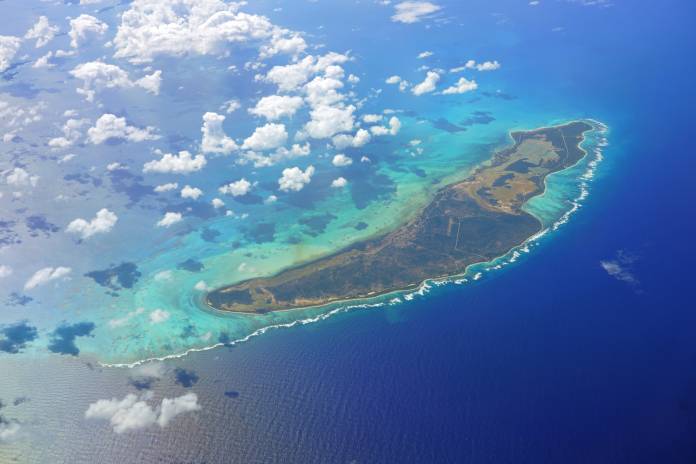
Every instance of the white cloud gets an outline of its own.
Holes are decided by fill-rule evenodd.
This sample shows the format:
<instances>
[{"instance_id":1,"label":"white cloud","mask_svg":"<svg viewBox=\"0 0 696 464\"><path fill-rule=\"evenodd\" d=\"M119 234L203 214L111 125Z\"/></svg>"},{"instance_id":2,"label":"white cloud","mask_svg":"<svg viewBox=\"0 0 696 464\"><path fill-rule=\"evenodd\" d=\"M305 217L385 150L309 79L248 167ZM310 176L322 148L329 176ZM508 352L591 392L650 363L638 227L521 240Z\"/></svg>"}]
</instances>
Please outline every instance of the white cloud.
<instances>
[{"instance_id":1,"label":"white cloud","mask_svg":"<svg viewBox=\"0 0 696 464\"><path fill-rule=\"evenodd\" d=\"M197 395L194 393L189 393L173 399L165 398L162 401L160 414L157 422L160 427L166 427L173 418L181 414L200 410L201 408L197 401L198 401Z\"/></svg>"},{"instance_id":2,"label":"white cloud","mask_svg":"<svg viewBox=\"0 0 696 464\"><path fill-rule=\"evenodd\" d=\"M21 39L17 37L11 36L4 36L0 35L0 72L3 72L9 68L11 61L14 57L18 50L21 44Z\"/></svg>"},{"instance_id":3,"label":"white cloud","mask_svg":"<svg viewBox=\"0 0 696 464\"><path fill-rule=\"evenodd\" d=\"M126 71L115 65L104 63L100 61L93 61L80 64L73 69L70 73L72 76L83 81L82 87L77 89L77 92L85 96L87 101L93 101L97 90L105 88L127 88L140 87L153 94L158 95L161 81L161 71L157 71L136 81L132 81Z\"/></svg>"},{"instance_id":4,"label":"white cloud","mask_svg":"<svg viewBox=\"0 0 696 464\"><path fill-rule=\"evenodd\" d=\"M202 138L201 149L204 153L209 153L228 154L238 149L238 147L234 140L226 135L222 126L226 116L212 112L206 112L203 116L203 125L201 129L203 136Z\"/></svg>"},{"instance_id":5,"label":"white cloud","mask_svg":"<svg viewBox=\"0 0 696 464\"><path fill-rule=\"evenodd\" d=\"M281 191L301 191L305 185L311 183L311 178L315 171L314 167L310 165L304 172L299 167L287 168L282 171L282 177L278 181L279 187Z\"/></svg>"},{"instance_id":6,"label":"white cloud","mask_svg":"<svg viewBox=\"0 0 696 464\"><path fill-rule=\"evenodd\" d=\"M346 184L348 183L346 179L342 177L337 177L339 178L334 179L331 184L331 187L336 188L343 188L348 185Z\"/></svg>"},{"instance_id":7,"label":"white cloud","mask_svg":"<svg viewBox=\"0 0 696 464\"><path fill-rule=\"evenodd\" d=\"M175 224L183 220L182 214L174 212L166 212L162 219L161 219L156 223L157 227L165 227L167 228L174 224Z\"/></svg>"},{"instance_id":8,"label":"white cloud","mask_svg":"<svg viewBox=\"0 0 696 464\"><path fill-rule=\"evenodd\" d=\"M434 53L431 51L423 51L425 52L421 52L417 57L419 59L424 59L433 56Z\"/></svg>"},{"instance_id":9,"label":"white cloud","mask_svg":"<svg viewBox=\"0 0 696 464\"><path fill-rule=\"evenodd\" d=\"M40 16L36 23L27 31L24 37L26 39L36 39L35 47L39 48L44 46L51 41L59 30L58 26L51 26L46 16Z\"/></svg>"},{"instance_id":10,"label":"white cloud","mask_svg":"<svg viewBox=\"0 0 696 464\"><path fill-rule=\"evenodd\" d=\"M190 393L174 398L164 398L160 406L153 408L145 401L150 398L151 394L145 394L141 398L132 393L120 400L116 398L99 400L89 405L84 418L108 420L116 433L120 434L126 432L140 430L157 424L161 427L166 427L174 417L181 414L201 410L196 393Z\"/></svg>"},{"instance_id":11,"label":"white cloud","mask_svg":"<svg viewBox=\"0 0 696 464\"><path fill-rule=\"evenodd\" d=\"M226 101L222 106L221 104L220 110L223 111L228 114L232 113L241 107L241 105L239 101L234 99Z\"/></svg>"},{"instance_id":12,"label":"white cloud","mask_svg":"<svg viewBox=\"0 0 696 464\"><path fill-rule=\"evenodd\" d=\"M17 422L11 422L9 423L0 423L0 443L5 443L10 442L17 438L19 434L21 427Z\"/></svg>"},{"instance_id":13,"label":"white cloud","mask_svg":"<svg viewBox=\"0 0 696 464\"><path fill-rule=\"evenodd\" d=\"M442 91L443 94L460 94L475 90L478 88L478 84L472 80L468 80L462 76L457 82L454 86L451 86Z\"/></svg>"},{"instance_id":14,"label":"white cloud","mask_svg":"<svg viewBox=\"0 0 696 464\"><path fill-rule=\"evenodd\" d=\"M399 84L402 80L403 79L399 76L397 75L393 75L386 79L385 83L392 85Z\"/></svg>"},{"instance_id":15,"label":"white cloud","mask_svg":"<svg viewBox=\"0 0 696 464\"><path fill-rule=\"evenodd\" d=\"M409 24L418 22L439 11L441 7L433 3L426 1L404 1L395 5L395 14L390 18L394 21Z\"/></svg>"},{"instance_id":16,"label":"white cloud","mask_svg":"<svg viewBox=\"0 0 696 464\"><path fill-rule=\"evenodd\" d=\"M239 12L240 3L232 2L228 3L221 0L134 0L121 17L121 22L113 42L116 50L115 57L127 59L135 63L149 62L158 55L184 56L188 54L197 55L223 55L228 53L229 44L233 43L262 42L265 46L262 50L262 55L269 56L278 53L287 53L294 54L303 49L303 45L296 34L273 25L266 17Z\"/></svg>"},{"instance_id":17,"label":"white cloud","mask_svg":"<svg viewBox=\"0 0 696 464\"><path fill-rule=\"evenodd\" d=\"M203 195L203 191L201 189L187 185L181 189L180 195L182 198L195 200L199 198L199 197Z\"/></svg>"},{"instance_id":18,"label":"white cloud","mask_svg":"<svg viewBox=\"0 0 696 464\"><path fill-rule=\"evenodd\" d=\"M224 207L225 205L224 201L218 198L214 198L211 202L214 208L218 209Z\"/></svg>"},{"instance_id":19,"label":"white cloud","mask_svg":"<svg viewBox=\"0 0 696 464\"><path fill-rule=\"evenodd\" d=\"M436 89L436 86L440 79L440 75L436 72L432 71L428 71L425 79L420 83L416 85L412 88L412 93L417 96L432 92Z\"/></svg>"},{"instance_id":20,"label":"white cloud","mask_svg":"<svg viewBox=\"0 0 696 464\"><path fill-rule=\"evenodd\" d=\"M71 273L71 268L60 266L58 267L49 267L43 268L33 274L31 278L24 284L24 290L30 290L47 283L65 277Z\"/></svg>"},{"instance_id":21,"label":"white cloud","mask_svg":"<svg viewBox=\"0 0 696 464\"><path fill-rule=\"evenodd\" d=\"M135 317L143 313L144 313L145 309L141 307L133 311L128 312L124 317L109 320L108 325L109 323L110 328L117 328L125 326L131 320Z\"/></svg>"},{"instance_id":22,"label":"white cloud","mask_svg":"<svg viewBox=\"0 0 696 464\"><path fill-rule=\"evenodd\" d=\"M211 289L210 288L206 283L205 281L201 280L195 284L194 289L198 291L208 291Z\"/></svg>"},{"instance_id":23,"label":"white cloud","mask_svg":"<svg viewBox=\"0 0 696 464\"><path fill-rule=\"evenodd\" d=\"M264 200L264 204L272 204L276 202L278 198L277 197L276 195L271 194Z\"/></svg>"},{"instance_id":24,"label":"white cloud","mask_svg":"<svg viewBox=\"0 0 696 464\"><path fill-rule=\"evenodd\" d=\"M81 128L89 123L89 119L73 119L71 118L66 121L62 129L63 133L62 137L51 138L48 142L48 146L55 149L66 148L71 146L78 141L82 135Z\"/></svg>"},{"instance_id":25,"label":"white cloud","mask_svg":"<svg viewBox=\"0 0 696 464\"><path fill-rule=\"evenodd\" d=\"M158 324L164 322L170 318L170 313L167 311L158 308L152 311L149 315L150 322L153 324Z\"/></svg>"},{"instance_id":26,"label":"white cloud","mask_svg":"<svg viewBox=\"0 0 696 464\"><path fill-rule=\"evenodd\" d=\"M178 188L178 183L175 182L169 183L158 185L153 190L157 193L161 193L170 191L174 190Z\"/></svg>"},{"instance_id":27,"label":"white cloud","mask_svg":"<svg viewBox=\"0 0 696 464\"><path fill-rule=\"evenodd\" d=\"M296 96L288 96L272 95L261 98L257 103L255 107L249 109L249 113L259 116L263 116L270 121L274 121L286 117L292 117L303 104L303 98Z\"/></svg>"},{"instance_id":28,"label":"white cloud","mask_svg":"<svg viewBox=\"0 0 696 464\"><path fill-rule=\"evenodd\" d=\"M295 57L306 50L307 45L304 39L298 34L288 35L287 31L280 30L281 32L274 35L269 43L261 47L260 54L260 58L267 58L279 54L286 54Z\"/></svg>"},{"instance_id":29,"label":"white cloud","mask_svg":"<svg viewBox=\"0 0 696 464\"><path fill-rule=\"evenodd\" d=\"M0 278L5 278L13 274L13 270L10 266L6 265L0 265Z\"/></svg>"},{"instance_id":30,"label":"white cloud","mask_svg":"<svg viewBox=\"0 0 696 464\"><path fill-rule=\"evenodd\" d=\"M90 128L87 133L89 141L93 144L100 144L110 139L120 139L132 142L140 142L150 140L155 140L161 137L155 133L156 129L150 126L142 128L127 125L125 117L118 117L113 114L105 113L96 122L95 126Z\"/></svg>"},{"instance_id":31,"label":"white cloud","mask_svg":"<svg viewBox=\"0 0 696 464\"><path fill-rule=\"evenodd\" d=\"M106 233L110 232L117 222L118 218L116 214L103 207L97 212L95 217L90 221L80 218L74 220L70 222L66 230L68 232L80 235L82 239L86 239L96 234Z\"/></svg>"},{"instance_id":32,"label":"white cloud","mask_svg":"<svg viewBox=\"0 0 696 464\"><path fill-rule=\"evenodd\" d=\"M68 34L71 38L70 47L76 48L90 36L98 35L99 36L103 35L108 29L108 25L91 15L82 14L76 18L70 20L70 24L71 28Z\"/></svg>"},{"instance_id":33,"label":"white cloud","mask_svg":"<svg viewBox=\"0 0 696 464\"><path fill-rule=\"evenodd\" d=\"M344 85L340 78L342 78L343 69L339 66L331 66L330 68L334 70L340 70L335 77L326 77L318 76L304 86L307 102L314 108L322 106L330 106L335 105L343 100L346 97L339 91Z\"/></svg>"},{"instance_id":34,"label":"white cloud","mask_svg":"<svg viewBox=\"0 0 696 464\"><path fill-rule=\"evenodd\" d=\"M218 191L222 194L230 195L234 197L243 196L247 194L251 190L252 184L248 181L243 178L239 180L225 185L219 188Z\"/></svg>"},{"instance_id":35,"label":"white cloud","mask_svg":"<svg viewBox=\"0 0 696 464\"><path fill-rule=\"evenodd\" d=\"M288 136L284 124L269 123L261 127L256 128L254 132L251 136L244 140L243 147L245 149L260 151L278 148L286 143Z\"/></svg>"},{"instance_id":36,"label":"white cloud","mask_svg":"<svg viewBox=\"0 0 696 464\"><path fill-rule=\"evenodd\" d=\"M310 137L317 139L329 138L338 133L351 131L354 126L354 118L353 114L355 107L352 105L346 107L320 106L311 110L310 115L311 120L305 124L305 130Z\"/></svg>"},{"instance_id":37,"label":"white cloud","mask_svg":"<svg viewBox=\"0 0 696 464\"><path fill-rule=\"evenodd\" d=\"M49 62L49 61L53 56L54 55L52 51L50 51L45 54L37 59L32 65L32 67L37 69L42 68L51 68L55 66L54 64Z\"/></svg>"},{"instance_id":38,"label":"white cloud","mask_svg":"<svg viewBox=\"0 0 696 464\"><path fill-rule=\"evenodd\" d=\"M376 123L380 122L383 118L383 115L379 114L366 114L362 116L362 120L366 123Z\"/></svg>"},{"instance_id":39,"label":"white cloud","mask_svg":"<svg viewBox=\"0 0 696 464\"><path fill-rule=\"evenodd\" d=\"M27 171L22 168L17 167L13 169L7 173L5 179L7 184L12 186L19 187L36 187L39 177L40 176L34 175L30 175Z\"/></svg>"},{"instance_id":40,"label":"white cloud","mask_svg":"<svg viewBox=\"0 0 696 464\"><path fill-rule=\"evenodd\" d=\"M201 170L207 163L205 156L201 154L193 156L187 151L180 151L178 155L172 154L164 154L160 160L155 160L144 163L143 172L171 173L182 174L186 174Z\"/></svg>"},{"instance_id":41,"label":"white cloud","mask_svg":"<svg viewBox=\"0 0 696 464\"><path fill-rule=\"evenodd\" d=\"M315 57L310 55L305 57L297 63L281 66L274 66L262 79L266 81L277 85L279 90L284 92L296 90L308 81L311 76L317 73L326 71L330 66L334 66L348 61L349 57L345 55L333 52L327 54L319 57Z\"/></svg>"},{"instance_id":42,"label":"white cloud","mask_svg":"<svg viewBox=\"0 0 696 464\"><path fill-rule=\"evenodd\" d=\"M389 121L389 127L379 126L374 126L370 127L371 133L376 136L391 135L397 135L401 127L401 122L396 116L392 116Z\"/></svg>"},{"instance_id":43,"label":"white cloud","mask_svg":"<svg viewBox=\"0 0 696 464\"><path fill-rule=\"evenodd\" d=\"M349 157L344 154L336 154L333 158L332 163L334 166L339 167L343 167L351 165L354 161Z\"/></svg>"},{"instance_id":44,"label":"white cloud","mask_svg":"<svg viewBox=\"0 0 696 464\"><path fill-rule=\"evenodd\" d=\"M369 131L361 128L356 132L354 136L349 134L340 134L336 135L332 138L332 142L335 148L340 150L349 147L353 147L357 148L366 145L371 140L371 136Z\"/></svg>"},{"instance_id":45,"label":"white cloud","mask_svg":"<svg viewBox=\"0 0 696 464\"><path fill-rule=\"evenodd\" d=\"M493 71L499 69L502 65L497 61L486 61L482 63L478 63L474 60L468 60L464 67L467 69L474 69L478 71ZM457 69L459 68L454 68Z\"/></svg>"}]
</instances>

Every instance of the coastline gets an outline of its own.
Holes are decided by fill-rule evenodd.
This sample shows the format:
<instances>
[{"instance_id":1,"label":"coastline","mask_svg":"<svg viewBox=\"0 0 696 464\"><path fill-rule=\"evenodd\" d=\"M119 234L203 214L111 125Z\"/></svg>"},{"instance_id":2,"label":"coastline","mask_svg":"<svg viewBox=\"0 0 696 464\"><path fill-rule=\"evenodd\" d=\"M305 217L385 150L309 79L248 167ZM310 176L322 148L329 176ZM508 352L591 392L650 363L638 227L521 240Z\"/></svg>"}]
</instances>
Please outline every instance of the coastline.
<instances>
[{"instance_id":1,"label":"coastline","mask_svg":"<svg viewBox=\"0 0 696 464\"><path fill-rule=\"evenodd\" d=\"M372 300L394 294L402 294L418 288L428 281L435 282L449 279L466 274L471 266L496 260L501 256L505 256L515 249L523 245L532 238L545 232L542 220L538 217L526 211L524 207L531 199L541 196L547 191L547 177L556 173L565 171L575 166L588 157L588 151L581 146L587 141L587 133L602 130L603 124L590 119L578 119L528 130L513 129L508 131L508 136L512 143L495 150L491 157L470 170L466 179L470 179L487 169L494 169L502 156L509 151L513 150L523 141L525 135L535 134L546 131L553 131L566 128L576 124L584 124L590 128L582 130L580 140L573 145L573 149L578 149L582 154L572 163L556 171L551 171L543 176L543 185L538 192L525 199L520 205L520 209L534 218L537 223L537 230L532 234L511 244L504 253L491 258L480 256L485 259L468 263L462 271L453 273L447 272L437 275L429 276L409 284L395 286L354 296L339 296L327 298L315 303L301 304L291 307L281 307L256 312L218 307L211 302L211 295L231 289L259 279L250 279L216 289L203 295L202 303L207 309L217 314L240 314L249 315L324 308L336 304L350 304ZM285 270L279 271L278 275L304 267L345 254L352 247L348 247L318 259L312 260L306 263L299 263ZM449 188L455 188L468 181L462 180L441 187L433 197ZM394 227L391 234L406 226L407 221ZM569 155L570 151L562 133L565 152ZM425 206L424 210L428 208L430 204ZM515 135L520 136L518 141Z\"/></svg>"},{"instance_id":2,"label":"coastline","mask_svg":"<svg viewBox=\"0 0 696 464\"><path fill-rule=\"evenodd\" d=\"M220 347L231 346L246 342L271 330L288 328L322 321L336 315L357 310L374 309L409 302L417 296L427 295L433 287L468 284L481 279L485 273L504 269L517 262L520 258L532 251L532 246L538 243L541 239L568 222L571 215L578 211L580 205L588 196L587 183L593 180L595 172L599 164L604 158L602 149L608 145L605 139L597 144L592 150L584 150L586 154L584 159L589 155L593 156L584 172L577 177L581 191L576 197L568 200L571 206L554 222L546 225L540 231L506 253L488 261L473 263L463 272L435 279L426 279L418 285L410 288L402 289L369 298L345 300L308 308L279 311L263 315L225 311L210 307L202 310L208 309L219 317L242 317L246 318L265 317L274 314L291 314L306 311L316 311L338 305L328 311L308 315L302 318L284 322L271 323L228 342L219 342L204 346L194 347L175 353L136 359L128 362L108 362L98 361L97 364L106 368L134 368L152 362L159 362L186 357L191 354L209 351ZM583 119L575 121L585 121L594 127L590 134L595 133L603 137L611 130L605 123L591 119ZM565 170L554 173L558 175L576 166L571 166ZM473 270L477 271L474 275L468 276ZM478 266L488 266L479 270ZM206 303L201 300L201 306Z\"/></svg>"}]
</instances>

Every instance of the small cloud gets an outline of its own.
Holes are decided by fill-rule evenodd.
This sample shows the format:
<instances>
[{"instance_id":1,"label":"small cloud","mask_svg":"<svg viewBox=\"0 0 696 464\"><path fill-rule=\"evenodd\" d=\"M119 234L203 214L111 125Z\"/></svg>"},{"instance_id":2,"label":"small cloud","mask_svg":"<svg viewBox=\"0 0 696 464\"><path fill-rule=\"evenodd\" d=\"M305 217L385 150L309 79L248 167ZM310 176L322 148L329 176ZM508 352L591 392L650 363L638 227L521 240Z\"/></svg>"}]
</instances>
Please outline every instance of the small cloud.
<instances>
[{"instance_id":1,"label":"small cloud","mask_svg":"<svg viewBox=\"0 0 696 464\"><path fill-rule=\"evenodd\" d=\"M150 322L153 324L158 324L164 322L170 318L170 313L167 311L158 308L151 312L149 316Z\"/></svg>"},{"instance_id":2,"label":"small cloud","mask_svg":"<svg viewBox=\"0 0 696 464\"><path fill-rule=\"evenodd\" d=\"M182 214L174 212L166 212L162 219L161 219L156 223L157 227L165 227L167 228L174 224L175 224L183 220Z\"/></svg>"},{"instance_id":3,"label":"small cloud","mask_svg":"<svg viewBox=\"0 0 696 464\"><path fill-rule=\"evenodd\" d=\"M43 268L36 272L24 285L24 290L30 290L47 283L53 281L63 278L70 274L72 268L59 266L57 267L49 267Z\"/></svg>"},{"instance_id":4,"label":"small cloud","mask_svg":"<svg viewBox=\"0 0 696 464\"><path fill-rule=\"evenodd\" d=\"M404 1L395 5L395 14L391 17L392 21L410 24L415 23L427 18L442 9L439 5L426 1Z\"/></svg>"},{"instance_id":5,"label":"small cloud","mask_svg":"<svg viewBox=\"0 0 696 464\"><path fill-rule=\"evenodd\" d=\"M80 218L74 220L70 222L66 230L70 233L74 233L80 235L82 239L86 239L96 234L101 234L110 232L117 222L118 218L116 214L103 207L102 209L97 212L95 217L90 221Z\"/></svg>"},{"instance_id":6,"label":"small cloud","mask_svg":"<svg viewBox=\"0 0 696 464\"><path fill-rule=\"evenodd\" d=\"M617 253L616 258L612 260L604 260L600 261L600 265L607 273L609 275L632 286L636 286L640 283L633 273L633 264L637 261L637 257L620 249Z\"/></svg>"},{"instance_id":7,"label":"small cloud","mask_svg":"<svg viewBox=\"0 0 696 464\"><path fill-rule=\"evenodd\" d=\"M174 398L164 398L159 406L153 407L146 402L152 394L147 393L139 397L134 394L128 394L122 401L116 398L99 400L94 403L90 404L85 414L86 419L95 419L108 420L112 426L115 433L119 434L130 431L140 430L157 424L162 428L166 427L176 416L185 413L197 411L201 409L198 403L198 396L194 393L190 393Z\"/></svg>"}]
</instances>

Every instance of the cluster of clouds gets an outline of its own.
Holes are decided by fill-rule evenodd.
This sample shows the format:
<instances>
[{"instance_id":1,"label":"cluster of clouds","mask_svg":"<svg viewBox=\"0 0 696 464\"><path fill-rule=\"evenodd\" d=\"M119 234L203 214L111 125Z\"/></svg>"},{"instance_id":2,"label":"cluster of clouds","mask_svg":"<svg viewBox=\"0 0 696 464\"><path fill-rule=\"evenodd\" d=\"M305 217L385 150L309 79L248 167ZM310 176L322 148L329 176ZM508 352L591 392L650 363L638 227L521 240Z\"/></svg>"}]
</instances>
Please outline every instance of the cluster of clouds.
<instances>
[{"instance_id":1,"label":"cluster of clouds","mask_svg":"<svg viewBox=\"0 0 696 464\"><path fill-rule=\"evenodd\" d=\"M153 406L147 402L152 399L152 392L148 392L140 396L132 393L127 395L122 399L115 398L109 399L102 399L90 404L85 413L85 418L96 420L105 420L109 422L115 433L121 433L140 430L157 425L161 428L167 427L173 419L182 414L189 413L201 410L201 406L198 402L198 396L194 393L187 393L181 396L173 398L163 398L160 404Z\"/></svg>"},{"instance_id":2,"label":"cluster of clouds","mask_svg":"<svg viewBox=\"0 0 696 464\"><path fill-rule=\"evenodd\" d=\"M96 91L103 88L128 88L139 87L154 95L159 94L162 77L162 72L159 70L134 81L129 76L128 72L115 65L102 62L97 60L80 64L73 69L70 73L75 78L83 81L82 87L77 89L77 92L85 96L86 100L90 102L94 101Z\"/></svg>"},{"instance_id":3,"label":"cluster of clouds","mask_svg":"<svg viewBox=\"0 0 696 464\"><path fill-rule=\"evenodd\" d=\"M141 142L151 140L156 140L160 138L155 128L150 126L143 128L128 125L125 117L119 117L113 114L105 113L96 122L94 126L88 129L87 133L89 142L96 145L103 143L109 140L124 140L130 142Z\"/></svg>"}]
</instances>

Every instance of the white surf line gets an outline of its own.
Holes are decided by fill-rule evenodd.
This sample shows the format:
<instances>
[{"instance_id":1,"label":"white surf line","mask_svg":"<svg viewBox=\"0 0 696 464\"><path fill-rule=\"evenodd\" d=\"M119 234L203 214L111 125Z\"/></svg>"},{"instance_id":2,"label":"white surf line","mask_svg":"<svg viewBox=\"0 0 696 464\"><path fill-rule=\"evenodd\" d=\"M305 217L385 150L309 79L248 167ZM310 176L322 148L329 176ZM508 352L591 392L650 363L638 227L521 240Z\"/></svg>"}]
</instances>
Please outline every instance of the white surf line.
<instances>
[{"instance_id":1,"label":"white surf line","mask_svg":"<svg viewBox=\"0 0 696 464\"><path fill-rule=\"evenodd\" d=\"M589 194L589 185L598 166L604 158L602 148L608 146L608 142L605 136L609 129L607 125L595 120L587 119L586 121L591 122L601 136L597 141L597 145L592 151L595 157L588 162L588 169L579 177L581 193L571 201L572 207L561 216L553 225L542 230L530 237L521 244L513 248L503 255L494 259L470 265L462 275L447 277L436 281L432 279L424 281L417 290L401 295L405 301L411 301L417 296L423 296L429 293L433 285L461 284L469 282L468 269L473 266L483 266L499 261L513 263L523 253L531 253L529 246L534 244L551 231L555 231L562 225L568 222L569 218L580 208L582 202ZM299 325L304 325L321 321L340 313L361 309L371 309L388 305L392 306L401 303L400 297L393 297L388 302L370 303L338 307L328 312L311 317L262 327L245 336L227 343L220 342L209 346L198 348L191 348L179 353L143 359L129 363L98 363L101 367L122 368L133 368L151 362L160 362L183 357L196 352L203 352L226 346L232 346L248 341L254 337L261 335L272 329L290 328ZM473 281L479 280L484 276L480 270L469 278ZM489 272L501 268L494 266L483 270Z\"/></svg>"}]
</instances>

